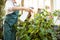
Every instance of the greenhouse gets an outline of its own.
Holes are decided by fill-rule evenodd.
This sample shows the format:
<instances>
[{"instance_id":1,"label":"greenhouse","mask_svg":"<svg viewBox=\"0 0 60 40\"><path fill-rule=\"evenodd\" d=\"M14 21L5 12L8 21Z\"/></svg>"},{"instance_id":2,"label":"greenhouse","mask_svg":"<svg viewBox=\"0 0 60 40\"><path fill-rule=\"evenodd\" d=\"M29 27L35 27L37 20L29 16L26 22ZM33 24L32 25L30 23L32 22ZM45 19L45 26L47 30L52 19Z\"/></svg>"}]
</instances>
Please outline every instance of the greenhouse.
<instances>
[{"instance_id":1,"label":"greenhouse","mask_svg":"<svg viewBox=\"0 0 60 40\"><path fill-rule=\"evenodd\" d=\"M60 40L60 13L59 15L60 11L60 0L0 0L0 40Z\"/></svg>"}]
</instances>

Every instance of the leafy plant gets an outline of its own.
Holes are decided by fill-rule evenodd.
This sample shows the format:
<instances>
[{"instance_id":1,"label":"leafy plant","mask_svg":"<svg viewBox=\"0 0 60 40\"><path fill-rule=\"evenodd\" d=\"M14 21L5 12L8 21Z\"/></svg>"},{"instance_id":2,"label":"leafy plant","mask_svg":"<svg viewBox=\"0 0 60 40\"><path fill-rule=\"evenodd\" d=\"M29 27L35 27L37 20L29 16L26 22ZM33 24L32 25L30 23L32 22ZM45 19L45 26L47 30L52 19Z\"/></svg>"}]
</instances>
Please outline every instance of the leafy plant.
<instances>
[{"instance_id":1,"label":"leafy plant","mask_svg":"<svg viewBox=\"0 0 60 40\"><path fill-rule=\"evenodd\" d=\"M5 13L4 8L5 0L0 0L0 27L2 24L3 19L2 19Z\"/></svg>"},{"instance_id":2,"label":"leafy plant","mask_svg":"<svg viewBox=\"0 0 60 40\"><path fill-rule=\"evenodd\" d=\"M56 14L56 16L60 15L60 10L56 10L52 12L54 13L52 14Z\"/></svg>"},{"instance_id":3,"label":"leafy plant","mask_svg":"<svg viewBox=\"0 0 60 40\"><path fill-rule=\"evenodd\" d=\"M55 24L54 29L56 32L58 40L59 38L60 40L60 25L58 25L56 26ZM52 13L58 15L56 17L58 18L55 20L60 20L60 10L56 10Z\"/></svg>"},{"instance_id":4,"label":"leafy plant","mask_svg":"<svg viewBox=\"0 0 60 40\"><path fill-rule=\"evenodd\" d=\"M57 40L56 35L56 34L53 29L51 25L53 24L52 20L53 22L52 18L49 18L48 15L50 13L45 10L43 10L43 12L41 14L37 13L39 14L35 14L34 19L30 21L29 21L27 17L27 20L24 22L18 21L18 23L17 27L18 25L17 29L18 33L17 31L17 36L21 37L20 38L20 40Z\"/></svg>"},{"instance_id":5,"label":"leafy plant","mask_svg":"<svg viewBox=\"0 0 60 40\"><path fill-rule=\"evenodd\" d=\"M5 0L0 0L0 38L2 38L2 25L3 21L2 17L4 16L4 11L3 7L4 9Z\"/></svg>"}]
</instances>

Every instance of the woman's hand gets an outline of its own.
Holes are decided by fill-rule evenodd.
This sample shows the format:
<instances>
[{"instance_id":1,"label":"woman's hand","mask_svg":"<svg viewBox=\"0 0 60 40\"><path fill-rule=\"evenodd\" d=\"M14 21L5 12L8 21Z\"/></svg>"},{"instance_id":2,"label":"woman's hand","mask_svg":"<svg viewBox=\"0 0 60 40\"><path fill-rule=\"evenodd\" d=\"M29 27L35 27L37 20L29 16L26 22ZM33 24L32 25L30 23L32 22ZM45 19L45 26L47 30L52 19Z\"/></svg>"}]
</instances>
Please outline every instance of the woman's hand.
<instances>
[{"instance_id":1,"label":"woman's hand","mask_svg":"<svg viewBox=\"0 0 60 40\"><path fill-rule=\"evenodd\" d=\"M26 11L31 12L29 13L33 12L33 10L29 8L27 8Z\"/></svg>"}]
</instances>

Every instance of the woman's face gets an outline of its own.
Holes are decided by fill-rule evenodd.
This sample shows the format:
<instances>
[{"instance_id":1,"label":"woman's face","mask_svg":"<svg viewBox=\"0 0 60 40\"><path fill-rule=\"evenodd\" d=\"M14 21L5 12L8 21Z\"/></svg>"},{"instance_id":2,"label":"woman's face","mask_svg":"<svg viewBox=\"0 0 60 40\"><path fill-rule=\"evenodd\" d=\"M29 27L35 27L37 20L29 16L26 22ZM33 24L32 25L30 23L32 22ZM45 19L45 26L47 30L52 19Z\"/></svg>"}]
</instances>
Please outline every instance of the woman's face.
<instances>
[{"instance_id":1,"label":"woman's face","mask_svg":"<svg viewBox=\"0 0 60 40\"><path fill-rule=\"evenodd\" d=\"M16 0L11 0L15 3L16 3Z\"/></svg>"}]
</instances>

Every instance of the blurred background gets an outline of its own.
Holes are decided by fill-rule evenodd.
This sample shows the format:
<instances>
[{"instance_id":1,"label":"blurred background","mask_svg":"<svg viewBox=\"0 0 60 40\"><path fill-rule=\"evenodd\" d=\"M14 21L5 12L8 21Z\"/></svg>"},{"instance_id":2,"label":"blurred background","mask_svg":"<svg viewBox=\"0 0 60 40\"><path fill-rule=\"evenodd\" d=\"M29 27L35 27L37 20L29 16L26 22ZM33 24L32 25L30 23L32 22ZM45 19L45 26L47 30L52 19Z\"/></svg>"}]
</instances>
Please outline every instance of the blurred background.
<instances>
[{"instance_id":1,"label":"blurred background","mask_svg":"<svg viewBox=\"0 0 60 40\"><path fill-rule=\"evenodd\" d=\"M31 8L34 9L34 11L35 13L40 13L41 12L41 9L46 9L47 11L52 13L54 11L54 13L59 14L56 17L53 17L54 21L56 21L57 18L56 17L60 17L60 0L16 0L17 4L19 4L20 7L26 7L26 8ZM0 0L0 8L1 10L0 10L0 39L3 39L3 27L2 27L4 16L5 15L4 13L6 12L3 10L4 6L1 6L5 4L2 4L2 2L5 3L2 0ZM55 25L58 25L54 27L55 32L60 27L60 18L59 21ZM58 32L59 33L59 35L57 35L59 39L60 40L60 28ZM27 13L25 11L21 11L19 12L21 14L21 13ZM49 13L50 17L52 16ZM34 15L34 14L31 14L31 15ZM56 12L55 10L57 10ZM58 28L57 26L59 26ZM5 1L5 0L4 0ZM2 2L1 1L2 1ZM2 12L3 11L3 12ZM44 12L44 11L43 11ZM33 17L32 17L33 18ZM18 39L19 39L19 38Z\"/></svg>"}]
</instances>

